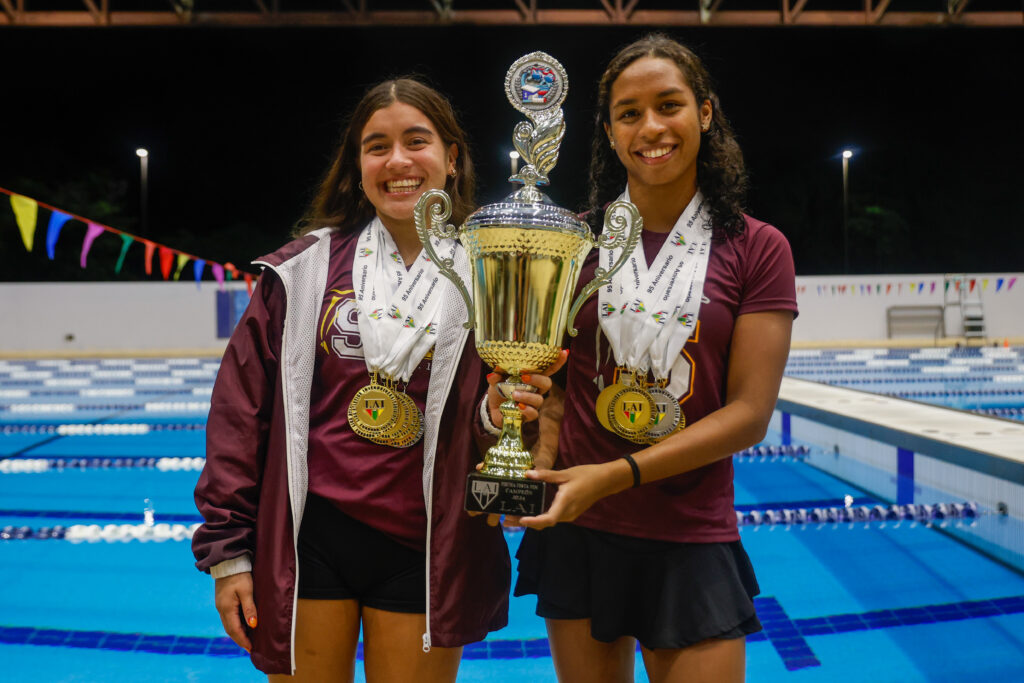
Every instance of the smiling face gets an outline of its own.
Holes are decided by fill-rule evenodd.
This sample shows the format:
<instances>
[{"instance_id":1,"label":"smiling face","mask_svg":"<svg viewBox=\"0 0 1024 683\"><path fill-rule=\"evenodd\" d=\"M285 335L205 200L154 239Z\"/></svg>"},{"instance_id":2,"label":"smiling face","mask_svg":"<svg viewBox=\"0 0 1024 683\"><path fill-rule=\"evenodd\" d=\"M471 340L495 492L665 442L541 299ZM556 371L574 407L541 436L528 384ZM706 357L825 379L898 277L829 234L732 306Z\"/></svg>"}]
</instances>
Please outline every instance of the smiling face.
<instances>
[{"instance_id":1,"label":"smiling face","mask_svg":"<svg viewBox=\"0 0 1024 683\"><path fill-rule=\"evenodd\" d=\"M690 86L675 63L668 59L656 57L641 57L625 68L612 85L610 93L610 123L604 127L620 161L626 169L631 195L656 191L671 191L692 197L696 190L697 160L702 127L710 123L712 114L711 101L698 103Z\"/></svg>"},{"instance_id":2,"label":"smiling face","mask_svg":"<svg viewBox=\"0 0 1024 683\"><path fill-rule=\"evenodd\" d=\"M397 101L374 112L364 127L360 139L360 168L363 190L385 226L393 233L397 230L413 230L413 210L418 199L427 189L443 189L448 175L454 170L458 152L455 144L446 146L430 119L417 108L403 102Z\"/></svg>"}]
</instances>

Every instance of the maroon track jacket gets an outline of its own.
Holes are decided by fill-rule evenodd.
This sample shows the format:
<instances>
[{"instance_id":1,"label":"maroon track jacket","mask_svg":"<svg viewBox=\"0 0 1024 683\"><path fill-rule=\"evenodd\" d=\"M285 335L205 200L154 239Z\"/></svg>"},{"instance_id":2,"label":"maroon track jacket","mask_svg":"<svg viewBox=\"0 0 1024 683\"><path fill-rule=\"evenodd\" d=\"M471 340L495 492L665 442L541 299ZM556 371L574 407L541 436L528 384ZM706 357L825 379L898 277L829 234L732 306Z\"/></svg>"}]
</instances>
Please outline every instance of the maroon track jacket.
<instances>
[{"instance_id":1,"label":"maroon track jacket","mask_svg":"<svg viewBox=\"0 0 1024 683\"><path fill-rule=\"evenodd\" d=\"M215 385L207 427L207 460L194 495L205 522L192 537L197 568L206 572L224 561L251 559L259 626L251 632L253 665L267 673L292 673L297 573L296 540L307 490L306 455L310 393L314 365L315 327L325 289L332 230L320 229L255 262L266 267L263 277L278 277L286 293L285 307L263 300L260 287L228 344ZM507 624L510 561L500 527L488 527L484 516L471 518L461 509L466 476L479 460L474 417L486 386L484 365L467 339L465 306L454 287L445 280L447 298L439 325L425 413L423 484L427 518L427 628L423 646L457 647L480 639ZM456 268L466 280L469 271L464 252L457 252Z\"/></svg>"}]
</instances>

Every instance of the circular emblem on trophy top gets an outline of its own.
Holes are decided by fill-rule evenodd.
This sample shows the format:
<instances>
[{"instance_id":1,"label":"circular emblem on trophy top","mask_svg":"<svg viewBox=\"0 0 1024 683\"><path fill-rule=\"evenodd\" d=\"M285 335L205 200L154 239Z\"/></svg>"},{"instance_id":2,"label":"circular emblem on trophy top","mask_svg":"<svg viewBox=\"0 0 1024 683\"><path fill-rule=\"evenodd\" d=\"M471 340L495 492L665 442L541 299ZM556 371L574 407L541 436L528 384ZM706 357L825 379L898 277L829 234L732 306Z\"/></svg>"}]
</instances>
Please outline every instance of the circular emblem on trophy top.
<instances>
[{"instance_id":1,"label":"circular emblem on trophy top","mask_svg":"<svg viewBox=\"0 0 1024 683\"><path fill-rule=\"evenodd\" d=\"M512 64L506 76L505 88L509 101L513 107L529 117L543 112L557 110L565 99L568 88L568 79L563 67L554 57L539 51L525 55Z\"/></svg>"}]
</instances>

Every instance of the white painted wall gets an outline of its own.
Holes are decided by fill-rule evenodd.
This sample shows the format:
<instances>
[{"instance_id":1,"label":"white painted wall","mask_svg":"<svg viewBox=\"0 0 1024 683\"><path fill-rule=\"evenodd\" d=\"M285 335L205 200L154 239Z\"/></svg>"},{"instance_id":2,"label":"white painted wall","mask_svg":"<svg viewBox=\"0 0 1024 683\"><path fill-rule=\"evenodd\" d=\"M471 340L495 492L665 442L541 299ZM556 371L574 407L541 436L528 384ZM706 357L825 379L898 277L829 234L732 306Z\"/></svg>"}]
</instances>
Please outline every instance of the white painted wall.
<instances>
[{"instance_id":1,"label":"white painted wall","mask_svg":"<svg viewBox=\"0 0 1024 683\"><path fill-rule=\"evenodd\" d=\"M134 351L169 352L180 350L219 354L227 341L216 337L216 282L203 282L199 287L193 282L72 283L0 283L0 353L38 354ZM797 277L799 313L794 329L794 342L877 341L886 340L886 308L897 305L943 304L943 277L940 273L922 275ZM1024 273L988 273L967 275L974 278L985 313L988 337L996 339L1024 337ZM956 336L959 332L956 308L947 319L947 333ZM232 289L244 289L244 283L227 283ZM1000 292L995 291L998 278L1005 280ZM1013 277L1019 278L1010 290L1005 285ZM916 291L921 282L926 283L923 292Z\"/></svg>"},{"instance_id":2,"label":"white painted wall","mask_svg":"<svg viewBox=\"0 0 1024 683\"><path fill-rule=\"evenodd\" d=\"M216 301L217 282L210 281L197 286L195 282L71 283L0 283L0 353L63 353L182 350L218 354L223 351L227 340L217 338ZM245 289L241 282L225 284L231 289Z\"/></svg>"}]
</instances>

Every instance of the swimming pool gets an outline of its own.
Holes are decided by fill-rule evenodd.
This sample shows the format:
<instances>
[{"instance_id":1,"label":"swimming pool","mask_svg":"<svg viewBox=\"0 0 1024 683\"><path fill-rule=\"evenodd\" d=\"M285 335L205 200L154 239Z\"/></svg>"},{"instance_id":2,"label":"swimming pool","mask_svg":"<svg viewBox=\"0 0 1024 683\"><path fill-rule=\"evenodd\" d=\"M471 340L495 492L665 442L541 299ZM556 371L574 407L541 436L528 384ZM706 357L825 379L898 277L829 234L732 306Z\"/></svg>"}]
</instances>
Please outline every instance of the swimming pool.
<instances>
[{"instance_id":1,"label":"swimming pool","mask_svg":"<svg viewBox=\"0 0 1024 683\"><path fill-rule=\"evenodd\" d=\"M872 349L795 349L791 351L785 375L838 386L856 388L876 393L971 411L982 414L1024 421L1024 347L976 347L955 347Z\"/></svg>"},{"instance_id":2,"label":"swimming pool","mask_svg":"<svg viewBox=\"0 0 1024 683\"><path fill-rule=\"evenodd\" d=\"M205 414L218 361L205 359L111 359L90 361L0 361L0 538L0 618L0 644L5 681L103 680L108 681L265 680L223 634L213 605L211 579L194 570L188 540L189 526L199 521L190 495L202 464ZM762 591L756 606L766 630L748 639L748 681L942 681L997 677L1010 681L1024 669L1024 574L970 546L956 533L1013 520L987 508L955 507L972 501L911 490L911 502L850 484L814 463L837 455L778 427L755 449L736 455L736 502L742 539L755 564ZM542 620L533 615L532 598L513 599L510 626L466 650L459 678L466 681L554 681ZM521 536L513 531L506 535L513 553Z\"/></svg>"}]
</instances>

